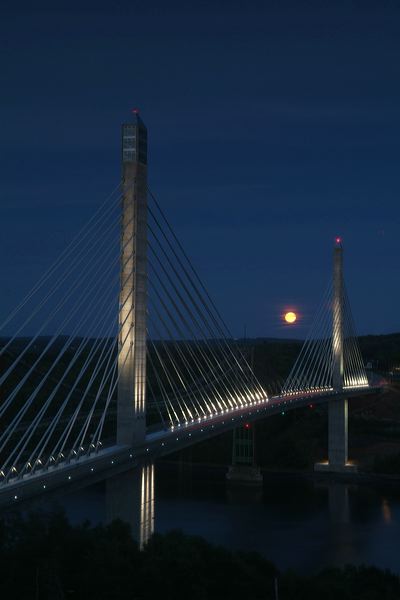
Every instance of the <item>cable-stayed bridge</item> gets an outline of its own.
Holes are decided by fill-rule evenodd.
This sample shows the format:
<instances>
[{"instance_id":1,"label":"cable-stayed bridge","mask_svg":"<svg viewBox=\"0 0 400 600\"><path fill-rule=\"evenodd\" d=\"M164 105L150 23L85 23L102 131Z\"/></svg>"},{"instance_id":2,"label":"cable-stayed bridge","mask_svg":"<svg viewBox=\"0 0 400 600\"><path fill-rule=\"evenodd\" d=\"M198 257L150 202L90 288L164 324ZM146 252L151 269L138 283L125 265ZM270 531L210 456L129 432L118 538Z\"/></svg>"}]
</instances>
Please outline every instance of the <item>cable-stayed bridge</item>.
<instances>
[{"instance_id":1,"label":"cable-stayed bridge","mask_svg":"<svg viewBox=\"0 0 400 600\"><path fill-rule=\"evenodd\" d=\"M48 491L70 486L73 482L109 478L114 515L129 496L120 486L132 487L131 509L138 502L138 537L143 543L151 531L154 494L153 459L239 426L243 423L297 407L325 402L329 403L329 462L320 468L339 470L347 468L347 402L352 396L374 392L376 388L368 381L358 345L343 277L343 252L340 239L335 243L333 277L325 293L311 331L279 395L272 395L258 380L212 300L147 183L147 130L137 113L131 122L122 126L122 180L52 266L2 324L0 398L0 505L6 506Z\"/></svg>"}]
</instances>

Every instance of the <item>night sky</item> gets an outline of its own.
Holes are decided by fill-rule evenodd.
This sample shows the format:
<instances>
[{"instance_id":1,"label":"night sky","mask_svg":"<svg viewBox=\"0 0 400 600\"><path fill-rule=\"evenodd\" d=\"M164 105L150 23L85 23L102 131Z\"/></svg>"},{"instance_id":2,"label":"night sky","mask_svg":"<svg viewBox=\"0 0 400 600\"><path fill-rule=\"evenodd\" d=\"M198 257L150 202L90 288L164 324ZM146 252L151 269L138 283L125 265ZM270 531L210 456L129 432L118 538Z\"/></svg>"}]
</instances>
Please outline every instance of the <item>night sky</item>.
<instances>
[{"instance_id":1,"label":"night sky","mask_svg":"<svg viewBox=\"0 0 400 600\"><path fill-rule=\"evenodd\" d=\"M138 106L149 131L149 183L235 335L242 335L246 323L248 336L303 336L329 279L334 236L341 235L344 241L346 281L359 334L400 331L400 4L380 1L207 2L48 2L33 3L2 4L0 11L1 199L1 284L0 311L2 318L20 300L118 182L120 175L120 123L130 119L130 109ZM279 316L285 307L296 308L303 317L295 328L283 327Z\"/></svg>"}]
</instances>

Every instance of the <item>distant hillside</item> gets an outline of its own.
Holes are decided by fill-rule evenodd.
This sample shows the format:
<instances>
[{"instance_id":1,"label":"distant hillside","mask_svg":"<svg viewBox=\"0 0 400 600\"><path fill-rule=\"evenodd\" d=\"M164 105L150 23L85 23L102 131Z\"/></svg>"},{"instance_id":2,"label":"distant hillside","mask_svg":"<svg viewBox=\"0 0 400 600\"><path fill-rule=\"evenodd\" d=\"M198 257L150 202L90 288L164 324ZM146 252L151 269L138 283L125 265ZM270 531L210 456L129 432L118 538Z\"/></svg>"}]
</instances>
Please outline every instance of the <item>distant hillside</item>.
<instances>
[{"instance_id":1,"label":"distant hillside","mask_svg":"<svg viewBox=\"0 0 400 600\"><path fill-rule=\"evenodd\" d=\"M303 340L268 338L254 338L256 339L237 340L247 353L249 359L253 362L256 375L266 384L272 380L278 381L286 378L303 344ZM371 362L374 370L389 371L395 366L400 367L400 333L380 335L369 335L359 337L360 348L365 363Z\"/></svg>"},{"instance_id":2,"label":"distant hillside","mask_svg":"<svg viewBox=\"0 0 400 600\"><path fill-rule=\"evenodd\" d=\"M396 366L400 366L400 333L393 333L393 334L361 336L359 339L360 346L363 357L365 361L370 361L374 363L374 368L381 370L389 370Z\"/></svg>"}]
</instances>

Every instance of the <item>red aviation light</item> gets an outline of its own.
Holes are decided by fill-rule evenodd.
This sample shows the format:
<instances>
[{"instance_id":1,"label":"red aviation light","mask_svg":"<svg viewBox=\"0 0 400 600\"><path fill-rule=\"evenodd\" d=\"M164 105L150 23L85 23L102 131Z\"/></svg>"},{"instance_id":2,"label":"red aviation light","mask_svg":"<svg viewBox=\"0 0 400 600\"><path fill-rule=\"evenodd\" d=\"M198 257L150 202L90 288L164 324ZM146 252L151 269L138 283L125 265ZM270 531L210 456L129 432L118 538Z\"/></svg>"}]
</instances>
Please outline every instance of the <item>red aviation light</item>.
<instances>
[{"instance_id":1,"label":"red aviation light","mask_svg":"<svg viewBox=\"0 0 400 600\"><path fill-rule=\"evenodd\" d=\"M245 423L244 426L244 428L248 430L252 428L251 427L250 423Z\"/></svg>"},{"instance_id":2,"label":"red aviation light","mask_svg":"<svg viewBox=\"0 0 400 600\"><path fill-rule=\"evenodd\" d=\"M338 237L335 238L335 243L339 245L340 244L342 243L342 238L338 236Z\"/></svg>"}]
</instances>

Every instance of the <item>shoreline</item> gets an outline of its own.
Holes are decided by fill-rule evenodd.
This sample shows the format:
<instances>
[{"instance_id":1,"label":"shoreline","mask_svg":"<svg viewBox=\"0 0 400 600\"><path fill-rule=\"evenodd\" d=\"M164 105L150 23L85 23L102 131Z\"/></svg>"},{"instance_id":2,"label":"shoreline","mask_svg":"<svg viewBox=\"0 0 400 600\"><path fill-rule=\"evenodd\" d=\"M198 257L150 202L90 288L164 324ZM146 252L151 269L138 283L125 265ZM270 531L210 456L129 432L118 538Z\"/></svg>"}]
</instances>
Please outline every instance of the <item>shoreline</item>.
<instances>
[{"instance_id":1,"label":"shoreline","mask_svg":"<svg viewBox=\"0 0 400 600\"><path fill-rule=\"evenodd\" d=\"M313 470L279 469L271 469L263 467L259 467L264 478L264 482L269 479L281 480L294 479L301 479L321 483L342 483L371 485L376 484L388 484L392 486L400 486L400 475L383 474L364 472L332 473L328 472L317 472ZM191 469L199 473L201 472L226 473L231 465L218 463L205 463L185 461L164 460L157 463L157 467L175 468L178 475L180 469L188 470Z\"/></svg>"}]
</instances>

